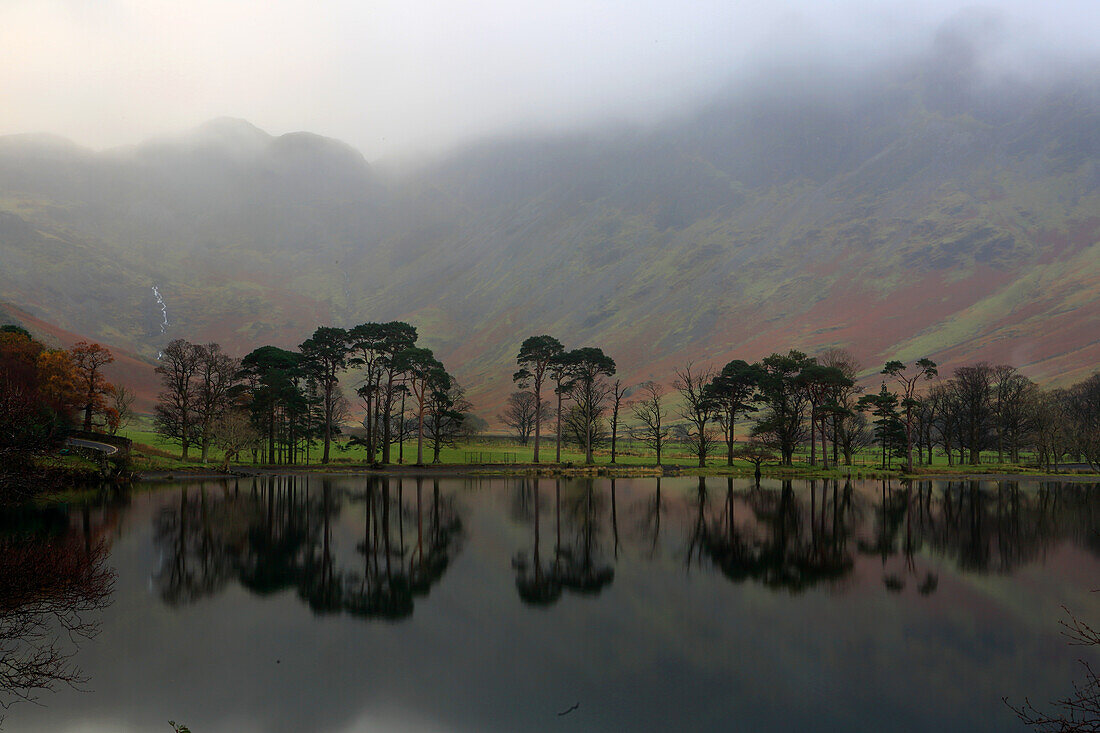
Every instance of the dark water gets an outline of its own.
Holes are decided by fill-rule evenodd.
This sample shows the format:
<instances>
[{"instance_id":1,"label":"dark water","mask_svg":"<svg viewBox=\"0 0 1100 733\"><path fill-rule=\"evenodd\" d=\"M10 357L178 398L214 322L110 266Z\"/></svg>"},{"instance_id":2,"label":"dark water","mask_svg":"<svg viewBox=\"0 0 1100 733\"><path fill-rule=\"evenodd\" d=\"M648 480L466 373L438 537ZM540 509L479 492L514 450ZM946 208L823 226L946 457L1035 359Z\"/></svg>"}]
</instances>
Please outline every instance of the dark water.
<instances>
[{"instance_id":1,"label":"dark water","mask_svg":"<svg viewBox=\"0 0 1100 733\"><path fill-rule=\"evenodd\" d=\"M389 479L277 477L233 482L192 482L83 505L0 512L4 632L22 609L56 631L58 604L72 603L66 625L92 637L64 634L50 650L70 654L87 679L79 691L63 685L6 711L6 731L169 731L168 719L184 722L194 731L645 730L1023 730L1000 698L1050 700L1070 691L1083 651L1058 635L1063 604L1092 622L1100 618L1100 534L1100 486L1026 482L842 483L708 480ZM46 638L19 639L0 631L0 648L9 660L44 649Z\"/></svg>"}]
</instances>

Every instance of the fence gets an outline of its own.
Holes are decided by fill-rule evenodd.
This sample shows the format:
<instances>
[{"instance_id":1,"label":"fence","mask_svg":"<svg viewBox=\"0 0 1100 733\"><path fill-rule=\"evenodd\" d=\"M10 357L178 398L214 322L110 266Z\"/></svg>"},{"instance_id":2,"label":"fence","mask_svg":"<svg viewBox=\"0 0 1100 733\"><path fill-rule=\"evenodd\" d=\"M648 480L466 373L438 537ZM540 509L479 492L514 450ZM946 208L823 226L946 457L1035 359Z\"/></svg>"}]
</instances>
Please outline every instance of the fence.
<instances>
[{"instance_id":1,"label":"fence","mask_svg":"<svg viewBox=\"0 0 1100 733\"><path fill-rule=\"evenodd\" d=\"M464 451L464 463L469 464L515 464L517 461L517 454L513 452L493 452L471 451Z\"/></svg>"}]
</instances>

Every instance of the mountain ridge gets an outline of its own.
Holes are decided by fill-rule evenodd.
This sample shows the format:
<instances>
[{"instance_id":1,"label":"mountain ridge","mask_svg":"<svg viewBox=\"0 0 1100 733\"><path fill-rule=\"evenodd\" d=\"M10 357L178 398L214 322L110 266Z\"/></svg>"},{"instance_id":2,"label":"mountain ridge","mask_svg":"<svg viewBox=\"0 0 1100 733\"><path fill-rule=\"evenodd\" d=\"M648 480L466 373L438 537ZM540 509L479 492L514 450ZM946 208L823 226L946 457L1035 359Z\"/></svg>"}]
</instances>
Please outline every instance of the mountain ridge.
<instances>
[{"instance_id":1,"label":"mountain ridge","mask_svg":"<svg viewBox=\"0 0 1100 733\"><path fill-rule=\"evenodd\" d=\"M35 157L0 139L0 296L54 323L150 356L170 337L217 341L241 353L266 342L293 347L321 323L348 326L367 320L409 319L469 388L476 405L494 411L508 392L515 350L526 335L553 332L570 346L600 345L615 358L628 381L670 378L674 367L690 359L719 366L730 357L756 359L774 350L849 347L870 367L891 358L933 357L947 368L972 359L1006 360L1046 383L1068 382L1092 372L1100 352L1100 265L1100 98L1090 76L1077 87L1021 88L1004 99L988 88L952 82L946 92L931 81L948 73L935 65L870 82L858 93L830 101L827 92L794 99L775 94L723 101L679 121L619 135L559 135L481 143L399 176L377 170L345 143L301 133L270 138L257 155L226 159L196 154L181 143L160 155L84 151ZM267 134L244 121L219 121L205 131L219 141ZM157 284L169 307L170 327L162 335L151 287Z\"/></svg>"}]
</instances>

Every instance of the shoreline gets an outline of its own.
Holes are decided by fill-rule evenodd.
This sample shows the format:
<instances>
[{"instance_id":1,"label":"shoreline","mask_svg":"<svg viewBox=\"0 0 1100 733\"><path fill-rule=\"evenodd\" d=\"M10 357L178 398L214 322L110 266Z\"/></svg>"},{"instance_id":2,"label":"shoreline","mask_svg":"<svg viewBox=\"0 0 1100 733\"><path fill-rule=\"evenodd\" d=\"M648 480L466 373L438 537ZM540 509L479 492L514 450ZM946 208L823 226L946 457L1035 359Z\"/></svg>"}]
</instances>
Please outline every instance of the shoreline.
<instances>
[{"instance_id":1,"label":"shoreline","mask_svg":"<svg viewBox=\"0 0 1100 733\"><path fill-rule=\"evenodd\" d=\"M241 466L226 472L206 467L136 471L128 476L113 479L93 478L77 472L36 496L25 496L23 500L52 502L61 501L78 501L112 487L116 490L155 490L155 485L192 481L227 481L269 476L333 477L448 478L520 478L565 479L588 478L612 479L651 478L754 478L754 471L743 467L713 466L702 469L696 466L676 466L672 467L599 465L590 467L562 465L498 465L442 464L421 466L405 465L378 467L355 465L328 466L317 464L308 466ZM761 471L761 479L810 481L851 480L861 481L896 480L905 483L924 481L948 481L993 482L1018 481L1035 482L1052 481L1077 484L1100 484L1100 474L1080 472L1068 473L1019 473L983 470L968 472L931 472L910 474L869 470L837 471L810 470L801 466L789 467L770 466Z\"/></svg>"},{"instance_id":2,"label":"shoreline","mask_svg":"<svg viewBox=\"0 0 1100 733\"><path fill-rule=\"evenodd\" d=\"M307 466L236 466L225 472L207 467L170 470L152 470L136 472L131 480L140 482L210 479L223 479L289 475L405 477L425 476L440 477L479 476L484 477L597 478L718 477L753 478L756 474L752 468L720 466L620 466L610 465L582 466L563 464L460 464L394 465L387 466L314 464ZM760 471L761 478L811 480L858 480L895 479L907 481L936 480L982 480L987 481L1050 480L1084 482L1100 482L1100 473L1084 471L1060 473L998 471L995 466L983 466L971 471L919 471L911 474L897 471L844 466L839 469L821 469L797 466L791 467L769 466Z\"/></svg>"}]
</instances>

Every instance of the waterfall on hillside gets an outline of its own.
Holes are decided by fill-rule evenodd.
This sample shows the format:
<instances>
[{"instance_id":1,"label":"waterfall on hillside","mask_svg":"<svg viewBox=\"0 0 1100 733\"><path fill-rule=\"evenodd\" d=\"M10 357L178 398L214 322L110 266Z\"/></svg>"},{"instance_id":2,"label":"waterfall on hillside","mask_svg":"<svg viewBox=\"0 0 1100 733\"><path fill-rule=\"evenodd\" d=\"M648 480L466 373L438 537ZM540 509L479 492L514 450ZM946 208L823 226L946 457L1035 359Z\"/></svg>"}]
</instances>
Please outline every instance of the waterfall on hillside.
<instances>
[{"instance_id":1,"label":"waterfall on hillside","mask_svg":"<svg viewBox=\"0 0 1100 733\"><path fill-rule=\"evenodd\" d=\"M167 312L167 306L159 289L159 285L155 283L151 286L152 293L161 311L160 333L164 334L169 326L169 322ZM158 350L157 359L159 360L162 356L162 352Z\"/></svg>"}]
</instances>

